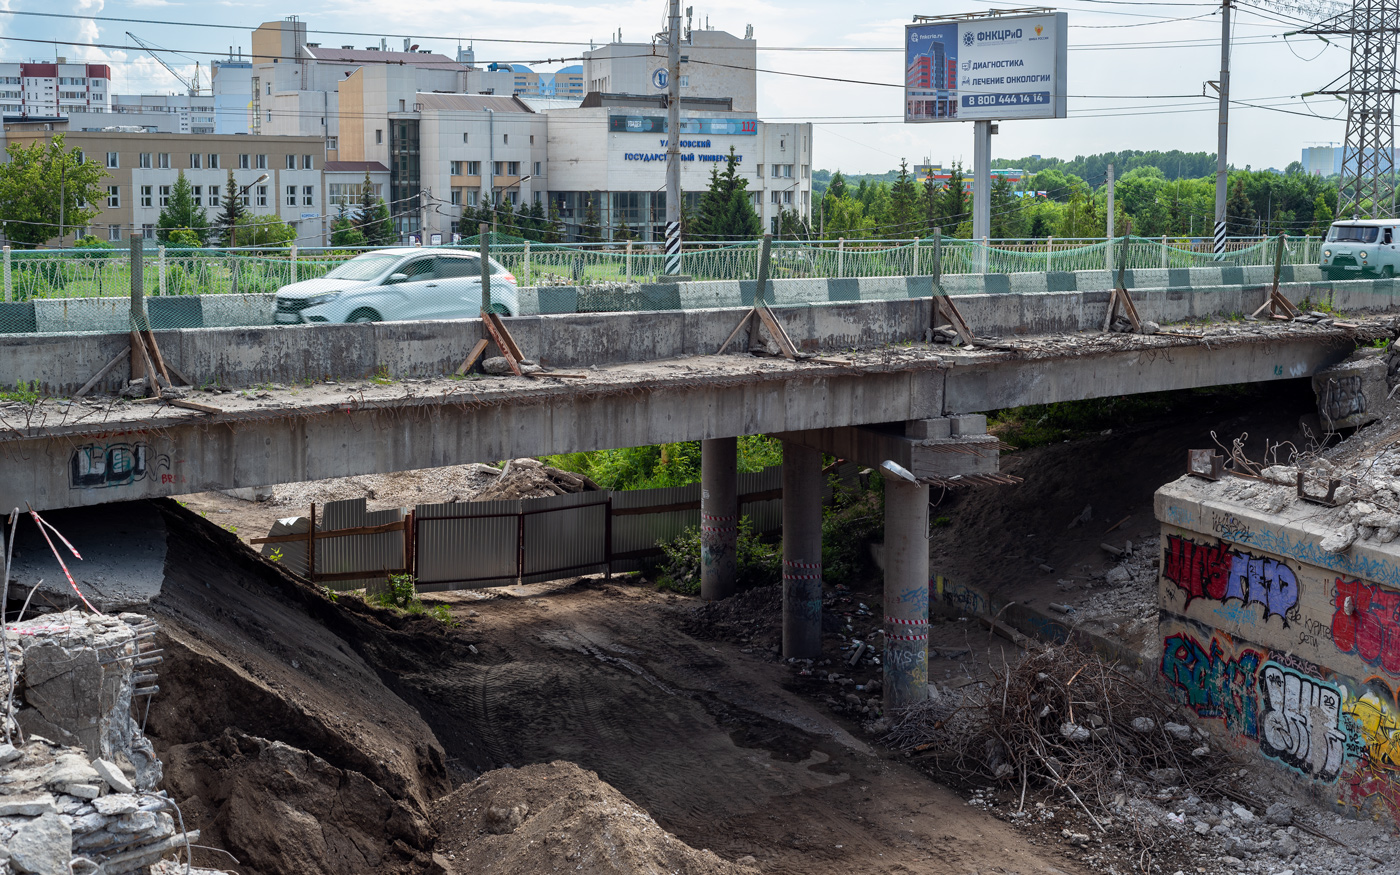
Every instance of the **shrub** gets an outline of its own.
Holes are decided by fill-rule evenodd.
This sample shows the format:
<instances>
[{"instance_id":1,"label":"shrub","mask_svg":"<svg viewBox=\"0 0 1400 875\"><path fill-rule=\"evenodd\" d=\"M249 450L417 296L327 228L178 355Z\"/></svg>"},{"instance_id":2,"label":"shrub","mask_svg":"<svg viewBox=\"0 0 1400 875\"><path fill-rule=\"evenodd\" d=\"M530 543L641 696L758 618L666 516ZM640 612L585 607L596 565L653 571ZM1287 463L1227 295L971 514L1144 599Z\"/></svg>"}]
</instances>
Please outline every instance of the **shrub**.
<instances>
[{"instance_id":1,"label":"shrub","mask_svg":"<svg viewBox=\"0 0 1400 875\"><path fill-rule=\"evenodd\" d=\"M701 542L699 529L691 526L671 541L662 545L663 555L651 563L648 571L656 580L659 588L690 595L699 594L701 574L700 559ZM781 544L768 542L755 533L749 517L741 517L738 529L737 560L737 589L741 591L752 588L774 584L781 580L782 554Z\"/></svg>"}]
</instances>

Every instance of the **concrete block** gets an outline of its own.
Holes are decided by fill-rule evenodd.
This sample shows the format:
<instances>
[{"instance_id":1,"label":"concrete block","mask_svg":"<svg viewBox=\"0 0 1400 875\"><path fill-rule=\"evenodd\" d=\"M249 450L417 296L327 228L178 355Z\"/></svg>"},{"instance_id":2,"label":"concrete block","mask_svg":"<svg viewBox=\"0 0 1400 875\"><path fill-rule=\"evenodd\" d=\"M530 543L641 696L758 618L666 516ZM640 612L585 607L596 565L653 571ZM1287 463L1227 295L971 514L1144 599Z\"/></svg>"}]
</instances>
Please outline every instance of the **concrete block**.
<instances>
[{"instance_id":1,"label":"concrete block","mask_svg":"<svg viewBox=\"0 0 1400 875\"><path fill-rule=\"evenodd\" d=\"M1046 291L1051 292L1077 291L1077 278L1073 271L1051 271L1044 275L1048 278Z\"/></svg>"},{"instance_id":2,"label":"concrete block","mask_svg":"<svg viewBox=\"0 0 1400 875\"><path fill-rule=\"evenodd\" d=\"M1272 285L1273 279L1273 267L1270 263L1269 265L1251 265L1243 267L1243 282L1250 284L1267 284Z\"/></svg>"},{"instance_id":3,"label":"concrete block","mask_svg":"<svg viewBox=\"0 0 1400 875\"><path fill-rule=\"evenodd\" d=\"M1025 298L1019 295L1001 295L971 294L956 297L955 304L975 335L986 336L999 336L1016 333L1028 333L1027 329L1022 328L1022 316Z\"/></svg>"},{"instance_id":4,"label":"concrete block","mask_svg":"<svg viewBox=\"0 0 1400 875\"><path fill-rule=\"evenodd\" d=\"M1324 426L1330 429L1354 428L1379 420L1394 410L1395 404L1388 399L1387 369L1385 358L1362 350L1346 361L1320 371L1313 376L1312 383L1317 397L1318 411Z\"/></svg>"},{"instance_id":5,"label":"concrete block","mask_svg":"<svg viewBox=\"0 0 1400 875\"><path fill-rule=\"evenodd\" d=\"M1050 291L1048 274L1042 273L1021 273L1009 275L1010 292L1016 294L1043 294Z\"/></svg>"},{"instance_id":6,"label":"concrete block","mask_svg":"<svg viewBox=\"0 0 1400 875\"><path fill-rule=\"evenodd\" d=\"M1020 299L1021 311L1019 318L1019 327L1009 327L1001 333L1023 333L1034 334L1074 332L1084 329L1084 295L1077 292L1049 293Z\"/></svg>"},{"instance_id":7,"label":"concrete block","mask_svg":"<svg viewBox=\"0 0 1400 875\"><path fill-rule=\"evenodd\" d=\"M236 295L206 295L201 298L202 313L205 327L234 327L272 325L275 308L275 294L238 294Z\"/></svg>"},{"instance_id":8,"label":"concrete block","mask_svg":"<svg viewBox=\"0 0 1400 875\"><path fill-rule=\"evenodd\" d=\"M1324 279L1322 273L1322 268L1318 265L1296 265L1292 267L1292 280L1299 282L1320 282Z\"/></svg>"},{"instance_id":9,"label":"concrete block","mask_svg":"<svg viewBox=\"0 0 1400 875\"><path fill-rule=\"evenodd\" d=\"M868 301L873 300L908 299L908 284L903 277L872 277L857 279L859 300Z\"/></svg>"},{"instance_id":10,"label":"concrete block","mask_svg":"<svg viewBox=\"0 0 1400 875\"><path fill-rule=\"evenodd\" d=\"M79 298L35 299L34 304L36 328L39 333L95 332L111 332L128 331L130 327L130 300L124 297L106 298Z\"/></svg>"},{"instance_id":11,"label":"concrete block","mask_svg":"<svg viewBox=\"0 0 1400 875\"><path fill-rule=\"evenodd\" d=\"M742 306L742 298L739 281L714 281L683 283L680 290L680 300L682 309L709 309Z\"/></svg>"},{"instance_id":12,"label":"concrete block","mask_svg":"<svg viewBox=\"0 0 1400 875\"><path fill-rule=\"evenodd\" d=\"M1193 288L1198 288L1210 286L1218 286L1222 284L1221 267L1194 267L1189 269L1189 285Z\"/></svg>"},{"instance_id":13,"label":"concrete block","mask_svg":"<svg viewBox=\"0 0 1400 875\"><path fill-rule=\"evenodd\" d=\"M1087 291L1108 290L1114 287L1116 280L1115 276L1110 275L1108 271L1101 269L1095 270L1085 270L1075 271L1076 283L1076 288L1081 291Z\"/></svg>"},{"instance_id":14,"label":"concrete block","mask_svg":"<svg viewBox=\"0 0 1400 875\"><path fill-rule=\"evenodd\" d=\"M9 842L7 848L10 864L19 871L44 875L65 875L69 872L72 855L72 830L58 814L48 813L21 825Z\"/></svg>"},{"instance_id":15,"label":"concrete block","mask_svg":"<svg viewBox=\"0 0 1400 875\"><path fill-rule=\"evenodd\" d=\"M948 439L951 435L951 420L947 417L939 417L939 418L909 421L905 423L905 436L911 438L922 440L933 439Z\"/></svg>"},{"instance_id":16,"label":"concrete block","mask_svg":"<svg viewBox=\"0 0 1400 875\"><path fill-rule=\"evenodd\" d=\"M1164 288L1169 285L1169 270L1160 268L1140 268L1124 272L1131 274L1131 284L1126 286L1130 289L1155 289Z\"/></svg>"},{"instance_id":17,"label":"concrete block","mask_svg":"<svg viewBox=\"0 0 1400 875\"><path fill-rule=\"evenodd\" d=\"M987 431L987 423L985 414L963 414L949 418L952 436L984 435Z\"/></svg>"},{"instance_id":18,"label":"concrete block","mask_svg":"<svg viewBox=\"0 0 1400 875\"><path fill-rule=\"evenodd\" d=\"M940 279L940 284L946 293L951 295L980 294L985 293L985 284L984 275L978 274L945 274Z\"/></svg>"},{"instance_id":19,"label":"concrete block","mask_svg":"<svg viewBox=\"0 0 1400 875\"><path fill-rule=\"evenodd\" d=\"M770 282L769 289L772 304L776 306L786 306L815 303L823 303L830 300L827 279L781 279Z\"/></svg>"}]
</instances>

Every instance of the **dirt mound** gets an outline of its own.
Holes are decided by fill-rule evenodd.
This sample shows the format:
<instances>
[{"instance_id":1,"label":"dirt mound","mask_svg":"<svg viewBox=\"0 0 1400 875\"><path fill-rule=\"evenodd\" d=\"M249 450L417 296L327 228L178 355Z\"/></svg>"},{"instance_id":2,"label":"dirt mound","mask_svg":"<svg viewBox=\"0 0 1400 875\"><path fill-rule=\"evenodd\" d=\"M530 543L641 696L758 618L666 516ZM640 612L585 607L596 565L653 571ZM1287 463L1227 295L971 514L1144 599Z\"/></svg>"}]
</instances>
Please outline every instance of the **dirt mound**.
<instances>
[{"instance_id":1,"label":"dirt mound","mask_svg":"<svg viewBox=\"0 0 1400 875\"><path fill-rule=\"evenodd\" d=\"M217 740L176 746L167 753L170 773L165 785L179 799L197 801L185 804L185 816L204 825L206 840L214 838L241 861L240 871L316 873L417 873L430 867L433 833L426 820L409 805L395 800L360 772L338 769L310 752L229 729Z\"/></svg>"},{"instance_id":2,"label":"dirt mound","mask_svg":"<svg viewBox=\"0 0 1400 875\"><path fill-rule=\"evenodd\" d=\"M776 633L780 635L782 618L782 594L781 583L740 592L728 598L696 607L681 619L681 626L689 635L708 640L723 640L745 643L753 639L761 639L765 642Z\"/></svg>"},{"instance_id":3,"label":"dirt mound","mask_svg":"<svg viewBox=\"0 0 1400 875\"><path fill-rule=\"evenodd\" d=\"M756 869L725 861L709 850L696 850L657 825L649 814L595 774L569 762L555 762L489 772L433 805L433 818L439 832L438 851L453 873L491 872L495 875L527 875L560 870L591 875L606 873L686 875L747 875Z\"/></svg>"},{"instance_id":4,"label":"dirt mound","mask_svg":"<svg viewBox=\"0 0 1400 875\"><path fill-rule=\"evenodd\" d=\"M595 490L600 487L587 477L547 466L535 459L523 458L509 461L496 479L472 497L472 501L503 500L546 497Z\"/></svg>"},{"instance_id":5,"label":"dirt mound","mask_svg":"<svg viewBox=\"0 0 1400 875\"><path fill-rule=\"evenodd\" d=\"M171 502L158 501L169 537L163 589L149 610L160 621L161 693L152 700L147 730L166 764L166 786L184 810L188 826L204 831L203 844L222 847L242 860L242 873L339 873L419 871L431 863L427 803L451 789L442 747L415 707L392 690L393 670L419 658L423 649L451 651L440 622L421 617L399 617L345 597L335 602L242 547L234 536ZM195 861L215 866L228 859L197 850ZM297 865L285 864L279 855L297 856ZM344 847L337 836L353 836Z\"/></svg>"}]
</instances>

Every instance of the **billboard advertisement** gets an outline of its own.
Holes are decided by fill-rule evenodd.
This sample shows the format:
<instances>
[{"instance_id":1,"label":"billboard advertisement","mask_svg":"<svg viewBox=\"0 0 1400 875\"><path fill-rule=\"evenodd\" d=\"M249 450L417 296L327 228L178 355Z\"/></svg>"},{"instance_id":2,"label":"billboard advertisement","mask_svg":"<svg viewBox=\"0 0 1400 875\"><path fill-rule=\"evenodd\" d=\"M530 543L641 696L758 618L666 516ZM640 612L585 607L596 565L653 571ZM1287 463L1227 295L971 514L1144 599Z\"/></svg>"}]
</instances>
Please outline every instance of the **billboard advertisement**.
<instances>
[{"instance_id":1,"label":"billboard advertisement","mask_svg":"<svg viewBox=\"0 0 1400 875\"><path fill-rule=\"evenodd\" d=\"M1066 117L1066 95L1067 13L914 23L906 27L905 122L919 122L1052 118Z\"/></svg>"}]
</instances>

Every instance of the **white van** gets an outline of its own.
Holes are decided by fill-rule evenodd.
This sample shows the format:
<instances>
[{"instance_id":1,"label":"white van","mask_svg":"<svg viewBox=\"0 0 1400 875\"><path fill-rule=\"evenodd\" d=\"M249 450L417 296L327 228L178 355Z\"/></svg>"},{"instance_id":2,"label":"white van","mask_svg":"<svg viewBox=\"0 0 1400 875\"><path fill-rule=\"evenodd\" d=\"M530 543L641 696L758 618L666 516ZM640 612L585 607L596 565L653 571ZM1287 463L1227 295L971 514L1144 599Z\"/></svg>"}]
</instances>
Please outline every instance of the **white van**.
<instances>
[{"instance_id":1,"label":"white van","mask_svg":"<svg viewBox=\"0 0 1400 875\"><path fill-rule=\"evenodd\" d=\"M1321 267L1325 276L1330 279L1360 278L1364 275L1394 276L1400 273L1400 219L1357 219L1334 222L1330 227L1322 249Z\"/></svg>"}]
</instances>

